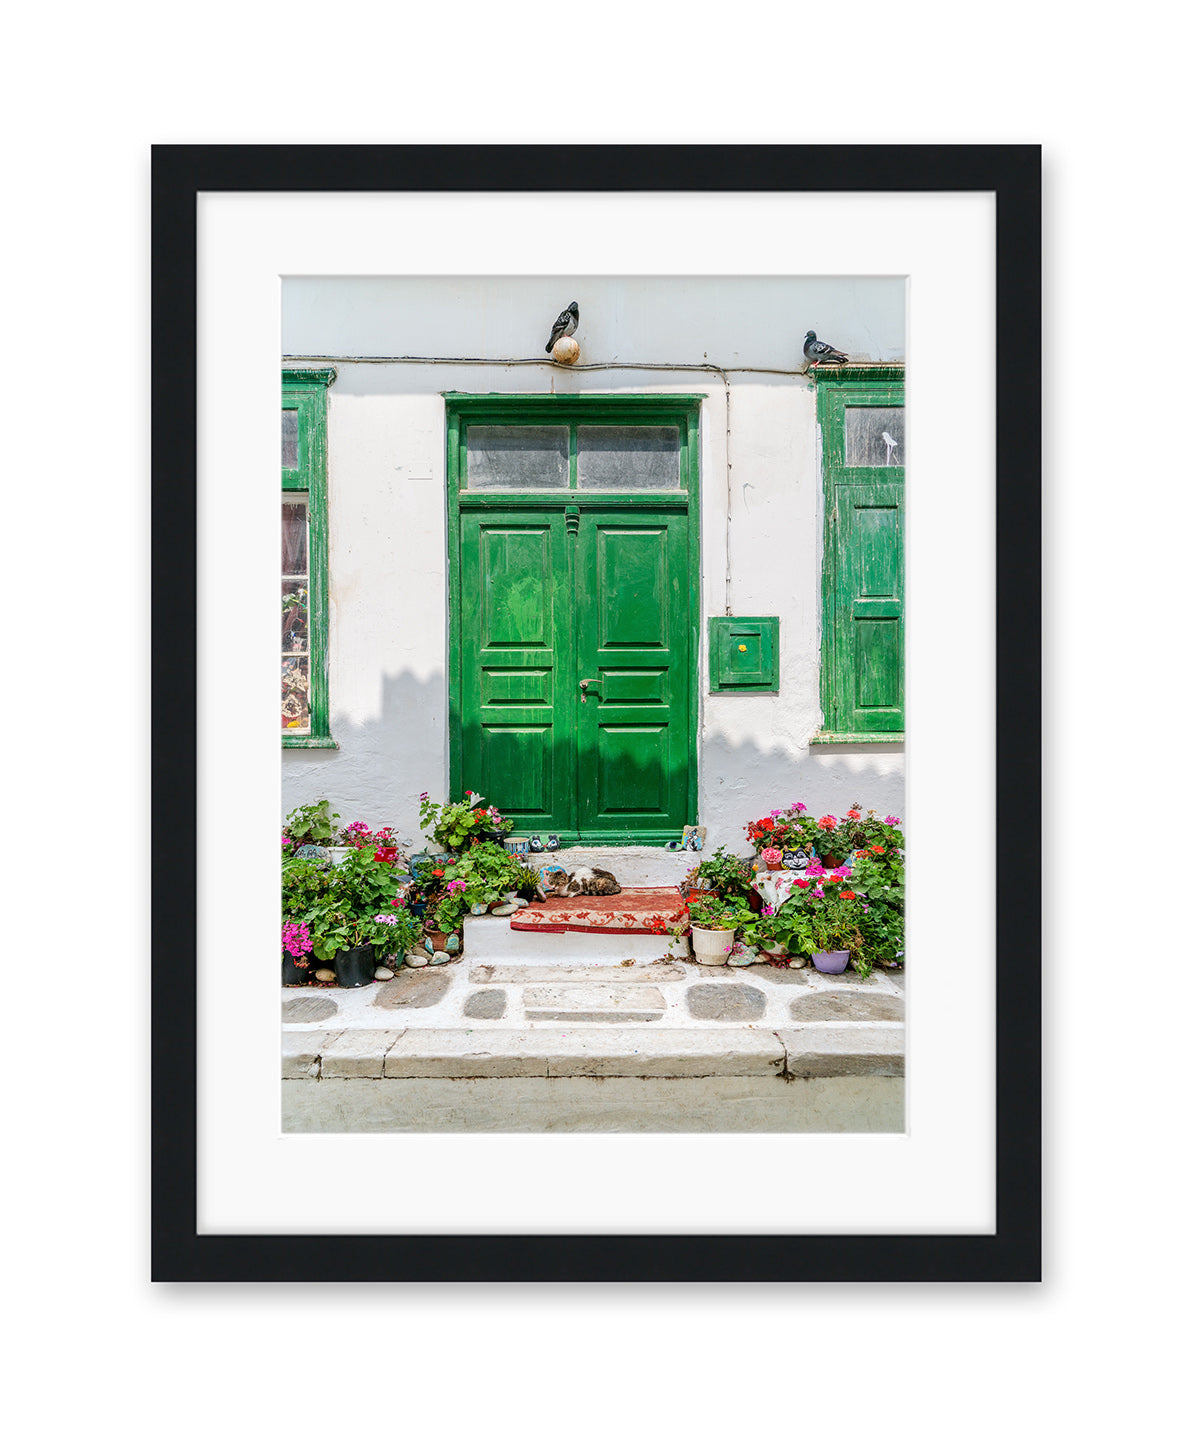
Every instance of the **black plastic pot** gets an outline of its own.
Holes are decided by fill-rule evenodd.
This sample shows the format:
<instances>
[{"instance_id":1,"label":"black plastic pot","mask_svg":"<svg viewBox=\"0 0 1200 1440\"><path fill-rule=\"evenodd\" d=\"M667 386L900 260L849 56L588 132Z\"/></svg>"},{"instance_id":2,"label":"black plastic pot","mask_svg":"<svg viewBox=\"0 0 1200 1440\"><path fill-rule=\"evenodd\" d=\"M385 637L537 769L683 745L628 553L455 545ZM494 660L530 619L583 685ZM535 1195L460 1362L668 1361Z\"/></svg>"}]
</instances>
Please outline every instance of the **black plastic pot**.
<instances>
[{"instance_id":1,"label":"black plastic pot","mask_svg":"<svg viewBox=\"0 0 1200 1440\"><path fill-rule=\"evenodd\" d=\"M282 985L289 986L306 985L310 983L311 970L297 966L291 955L284 954L282 958Z\"/></svg>"},{"instance_id":2,"label":"black plastic pot","mask_svg":"<svg viewBox=\"0 0 1200 1440\"><path fill-rule=\"evenodd\" d=\"M373 983L376 964L375 952L373 944L365 944L346 950L338 951L334 957L334 967L338 986L342 988L358 988Z\"/></svg>"}]
</instances>

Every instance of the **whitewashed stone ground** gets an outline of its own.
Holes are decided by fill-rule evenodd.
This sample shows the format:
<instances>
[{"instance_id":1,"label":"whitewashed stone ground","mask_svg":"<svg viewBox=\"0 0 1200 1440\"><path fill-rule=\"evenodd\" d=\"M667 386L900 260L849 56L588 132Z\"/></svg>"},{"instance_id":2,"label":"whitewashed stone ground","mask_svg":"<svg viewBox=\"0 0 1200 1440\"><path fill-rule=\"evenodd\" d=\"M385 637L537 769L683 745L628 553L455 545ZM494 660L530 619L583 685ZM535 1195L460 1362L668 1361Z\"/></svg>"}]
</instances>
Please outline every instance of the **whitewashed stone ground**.
<instances>
[{"instance_id":1,"label":"whitewashed stone ground","mask_svg":"<svg viewBox=\"0 0 1200 1440\"><path fill-rule=\"evenodd\" d=\"M684 962L573 966L473 964L469 955L440 968L400 972L393 980L351 990L311 987L282 990L284 1030L476 1029L480 1031L545 1028L563 1024L617 1024L633 1013L641 1024L675 1031L735 1025L769 1031L817 1022L902 1029L904 1013L904 972L876 972L864 981L854 974L827 977L810 968L797 971L760 965L733 970Z\"/></svg>"}]
</instances>

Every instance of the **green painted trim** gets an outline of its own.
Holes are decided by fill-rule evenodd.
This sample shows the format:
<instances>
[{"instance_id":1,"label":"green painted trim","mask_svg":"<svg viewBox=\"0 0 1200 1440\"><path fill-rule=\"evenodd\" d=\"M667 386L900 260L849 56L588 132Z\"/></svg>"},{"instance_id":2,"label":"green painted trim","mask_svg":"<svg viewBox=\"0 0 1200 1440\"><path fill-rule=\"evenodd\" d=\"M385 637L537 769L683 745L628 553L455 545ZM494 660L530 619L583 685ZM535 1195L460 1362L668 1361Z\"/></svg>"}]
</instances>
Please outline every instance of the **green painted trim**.
<instances>
[{"instance_id":1,"label":"green painted trim","mask_svg":"<svg viewBox=\"0 0 1200 1440\"><path fill-rule=\"evenodd\" d=\"M446 655L449 786L447 800L457 799L463 792L462 765L463 740L462 729L463 682L462 677L462 610L461 599L462 541L459 472L465 472L465 429L457 409L446 406L446 441L448 596L447 651Z\"/></svg>"},{"instance_id":2,"label":"green painted trim","mask_svg":"<svg viewBox=\"0 0 1200 1440\"><path fill-rule=\"evenodd\" d=\"M476 419L478 413L510 409L524 416L532 411L543 409L557 414L564 411L587 416L613 409L627 408L631 413L645 413L660 409L682 409L695 407L709 397L704 394L655 393L651 394L591 393L584 394L554 393L522 393L500 392L489 393L441 392L448 408Z\"/></svg>"},{"instance_id":3,"label":"green painted trim","mask_svg":"<svg viewBox=\"0 0 1200 1440\"><path fill-rule=\"evenodd\" d=\"M905 732L853 732L843 733L824 731L819 731L809 741L810 746L821 745L866 744L903 744L905 740Z\"/></svg>"},{"instance_id":4,"label":"green painted trim","mask_svg":"<svg viewBox=\"0 0 1200 1440\"><path fill-rule=\"evenodd\" d=\"M817 366L807 373L821 388L831 384L860 383L878 384L890 382L903 385L905 377L905 364L879 363L875 364L849 364L828 368Z\"/></svg>"},{"instance_id":5,"label":"green painted trim","mask_svg":"<svg viewBox=\"0 0 1200 1440\"><path fill-rule=\"evenodd\" d=\"M657 509L687 509L689 504L688 492L682 489L678 491L615 494L604 500L598 491L562 490L529 494L491 491L487 492L459 492L458 507L461 511L483 510L510 511L515 509L532 510L562 510L569 504L582 512L603 510L609 512L614 510L650 508Z\"/></svg>"},{"instance_id":6,"label":"green painted trim","mask_svg":"<svg viewBox=\"0 0 1200 1440\"><path fill-rule=\"evenodd\" d=\"M689 691L688 732L694 737L689 752L687 823L697 823L700 722L699 636L700 632L700 405L709 396L700 394L642 395L612 394L561 395L442 392L446 407L446 459L448 586L447 673L450 795L462 794L462 676L461 519L464 510L565 509L569 505L584 511L672 507L687 509L688 563L688 663L695 682ZM571 425L569 463L575 464L575 425L598 417L618 425L626 420L658 419L680 425L680 491L654 492L606 497L597 492L570 490L524 496L501 492L470 493L461 489L466 470L466 423L531 424L546 419ZM586 843L657 844L677 837L675 832L620 833L588 831Z\"/></svg>"},{"instance_id":7,"label":"green painted trim","mask_svg":"<svg viewBox=\"0 0 1200 1440\"><path fill-rule=\"evenodd\" d=\"M700 404L698 400L689 410L686 423L687 463L686 470L686 486L690 501L688 512L688 561L690 584L688 588L688 627L690 643L689 666L694 682L689 692L689 703L692 707L689 726L692 736L689 757L687 813L689 824L698 824L698 762L701 740L701 684L700 663L702 560L700 521L701 503L700 474Z\"/></svg>"},{"instance_id":8,"label":"green painted trim","mask_svg":"<svg viewBox=\"0 0 1200 1440\"><path fill-rule=\"evenodd\" d=\"M309 645L311 686L310 731L306 736L280 736L284 748L338 748L330 735L329 710L328 503L328 445L326 388L336 376L336 369L282 371L282 409L297 409L299 416L299 464L295 470L281 470L282 490L307 492L310 525L309 542Z\"/></svg>"},{"instance_id":9,"label":"green painted trim","mask_svg":"<svg viewBox=\"0 0 1200 1440\"><path fill-rule=\"evenodd\" d=\"M335 367L318 367L320 368L282 369L282 384L284 389L295 388L309 388L320 385L326 387L336 379L337 371Z\"/></svg>"}]
</instances>

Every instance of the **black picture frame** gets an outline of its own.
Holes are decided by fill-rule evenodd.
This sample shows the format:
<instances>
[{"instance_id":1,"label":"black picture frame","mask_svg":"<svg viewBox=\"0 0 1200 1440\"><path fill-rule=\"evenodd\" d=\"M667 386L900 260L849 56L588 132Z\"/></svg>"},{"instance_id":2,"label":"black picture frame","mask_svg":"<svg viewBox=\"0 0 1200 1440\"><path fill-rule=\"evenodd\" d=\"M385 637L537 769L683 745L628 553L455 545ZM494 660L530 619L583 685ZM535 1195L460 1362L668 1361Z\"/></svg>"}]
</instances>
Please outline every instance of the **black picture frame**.
<instances>
[{"instance_id":1,"label":"black picture frame","mask_svg":"<svg viewBox=\"0 0 1200 1440\"><path fill-rule=\"evenodd\" d=\"M1006 854L1006 835L1040 835L1041 417L1041 153L1039 145L755 146L242 146L160 145L151 153L152 603L152 830L158 837L197 835L196 731L181 731L180 716L196 714L197 197L203 192L538 191L550 176L570 175L574 191L990 192L995 195L996 477L995 547L997 856ZM152 922L152 1279L156 1281L1035 1281L1041 1278L1041 1131L1040 890L1037 855L1026 854L1022 885L1000 892L997 862L995 1038L995 1234L793 1235L286 1235L197 1233L196 874L182 863L179 844L152 846L152 893L171 902L154 906ZM1021 984L1005 983L1019 962Z\"/></svg>"}]
</instances>

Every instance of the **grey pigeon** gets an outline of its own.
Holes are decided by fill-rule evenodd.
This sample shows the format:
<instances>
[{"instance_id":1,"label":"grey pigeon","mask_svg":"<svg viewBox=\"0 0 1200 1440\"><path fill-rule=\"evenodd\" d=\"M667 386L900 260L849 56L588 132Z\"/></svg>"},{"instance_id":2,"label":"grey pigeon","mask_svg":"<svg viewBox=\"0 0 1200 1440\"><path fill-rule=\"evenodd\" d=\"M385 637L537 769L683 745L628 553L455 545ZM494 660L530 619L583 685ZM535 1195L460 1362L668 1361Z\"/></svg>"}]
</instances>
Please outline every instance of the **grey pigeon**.
<instances>
[{"instance_id":1,"label":"grey pigeon","mask_svg":"<svg viewBox=\"0 0 1200 1440\"><path fill-rule=\"evenodd\" d=\"M849 357L822 341L817 339L814 331L810 330L806 334L803 352L807 361L811 363L846 363Z\"/></svg>"},{"instance_id":2,"label":"grey pigeon","mask_svg":"<svg viewBox=\"0 0 1200 1440\"><path fill-rule=\"evenodd\" d=\"M579 306L573 300L565 310L560 313L552 328L549 340L545 348L547 353L551 353L555 342L563 336L570 336L574 334L578 326L579 314Z\"/></svg>"}]
</instances>

